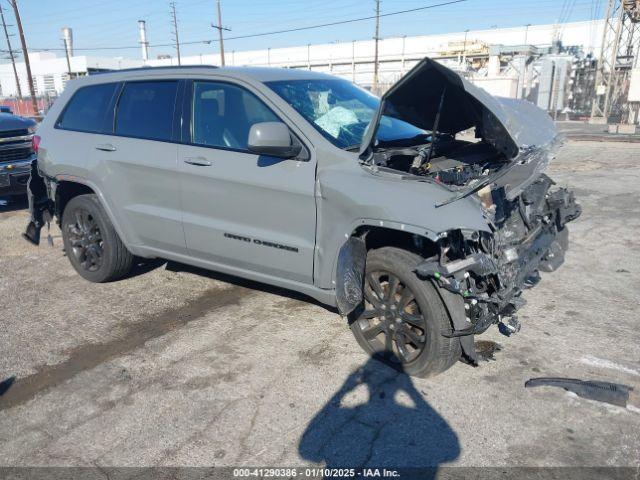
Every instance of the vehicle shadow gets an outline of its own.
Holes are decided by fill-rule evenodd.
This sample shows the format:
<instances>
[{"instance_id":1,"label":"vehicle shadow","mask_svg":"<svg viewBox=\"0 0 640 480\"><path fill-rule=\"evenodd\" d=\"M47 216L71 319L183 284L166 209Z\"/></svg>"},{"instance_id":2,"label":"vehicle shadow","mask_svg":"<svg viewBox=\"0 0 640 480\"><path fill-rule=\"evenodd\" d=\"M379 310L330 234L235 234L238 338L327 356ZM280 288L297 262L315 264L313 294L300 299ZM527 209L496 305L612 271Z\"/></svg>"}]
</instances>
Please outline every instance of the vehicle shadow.
<instances>
[{"instance_id":1,"label":"vehicle shadow","mask_svg":"<svg viewBox=\"0 0 640 480\"><path fill-rule=\"evenodd\" d=\"M250 280L235 276L188 265L172 261L166 261L166 268L168 271L181 272L186 272L227 283L237 286L281 296L319 306L334 313L338 313L337 309L321 303L311 297L304 294L283 288Z\"/></svg>"},{"instance_id":2,"label":"vehicle shadow","mask_svg":"<svg viewBox=\"0 0 640 480\"><path fill-rule=\"evenodd\" d=\"M393 369L371 357L366 363L350 374L342 386L310 422L300 440L298 450L301 458L323 464L328 468L378 468L407 469L400 478L408 478L415 474L422 478L435 478L440 465L454 460L460 455L460 447L457 435L444 419L425 401L424 397L415 387L410 377L397 369Z\"/></svg>"},{"instance_id":3,"label":"vehicle shadow","mask_svg":"<svg viewBox=\"0 0 640 480\"><path fill-rule=\"evenodd\" d=\"M12 376L0 382L0 397L4 395L12 386L17 378L14 376Z\"/></svg>"},{"instance_id":4,"label":"vehicle shadow","mask_svg":"<svg viewBox=\"0 0 640 480\"><path fill-rule=\"evenodd\" d=\"M145 274L162 267L167 264L167 260L156 258L148 259L139 257L135 257L134 262L131 269L122 279L127 279L136 277Z\"/></svg>"},{"instance_id":5,"label":"vehicle shadow","mask_svg":"<svg viewBox=\"0 0 640 480\"><path fill-rule=\"evenodd\" d=\"M28 201L26 195L25 196L15 197L0 197L0 213L10 212L28 209Z\"/></svg>"}]
</instances>

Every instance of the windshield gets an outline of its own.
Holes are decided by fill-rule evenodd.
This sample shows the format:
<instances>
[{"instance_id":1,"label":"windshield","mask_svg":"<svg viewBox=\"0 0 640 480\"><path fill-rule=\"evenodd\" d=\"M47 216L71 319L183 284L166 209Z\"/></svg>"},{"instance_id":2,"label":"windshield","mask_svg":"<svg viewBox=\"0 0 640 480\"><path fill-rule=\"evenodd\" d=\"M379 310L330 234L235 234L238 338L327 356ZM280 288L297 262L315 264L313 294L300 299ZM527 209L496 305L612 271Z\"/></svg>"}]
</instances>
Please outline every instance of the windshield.
<instances>
[{"instance_id":1,"label":"windshield","mask_svg":"<svg viewBox=\"0 0 640 480\"><path fill-rule=\"evenodd\" d=\"M359 147L365 132L379 105L380 99L348 81L339 79L314 79L312 80L292 80L268 82L265 84L279 95L331 142L339 148ZM376 138L381 141L391 141L415 137L427 133L406 122L389 117L382 116Z\"/></svg>"}]
</instances>

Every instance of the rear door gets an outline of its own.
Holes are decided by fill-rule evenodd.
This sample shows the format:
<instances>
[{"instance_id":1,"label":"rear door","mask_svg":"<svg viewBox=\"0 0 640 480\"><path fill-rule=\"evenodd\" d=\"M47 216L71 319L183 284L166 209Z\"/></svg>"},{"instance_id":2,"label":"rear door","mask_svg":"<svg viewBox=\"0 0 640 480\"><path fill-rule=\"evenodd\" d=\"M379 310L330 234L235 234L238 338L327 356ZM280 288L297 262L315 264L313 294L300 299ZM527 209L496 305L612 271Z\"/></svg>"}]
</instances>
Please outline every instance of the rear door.
<instances>
[{"instance_id":1,"label":"rear door","mask_svg":"<svg viewBox=\"0 0 640 480\"><path fill-rule=\"evenodd\" d=\"M246 149L250 126L259 122L283 120L260 94L247 86L229 82L193 80L186 85L183 115L183 144L179 146L178 163L181 172L183 220L187 247L190 255L212 262L244 270L311 284L313 277L313 254L315 242L316 207L314 194L315 160L312 155L307 161L281 159L253 154Z\"/></svg>"},{"instance_id":2,"label":"rear door","mask_svg":"<svg viewBox=\"0 0 640 480\"><path fill-rule=\"evenodd\" d=\"M112 135L97 135L94 141L89 169L97 173L105 199L117 218L127 242L168 252L184 253L186 249L181 219L180 198L177 164L179 129L175 115L183 82L170 79L162 80L127 81L122 84L115 103L115 115Z\"/></svg>"}]
</instances>

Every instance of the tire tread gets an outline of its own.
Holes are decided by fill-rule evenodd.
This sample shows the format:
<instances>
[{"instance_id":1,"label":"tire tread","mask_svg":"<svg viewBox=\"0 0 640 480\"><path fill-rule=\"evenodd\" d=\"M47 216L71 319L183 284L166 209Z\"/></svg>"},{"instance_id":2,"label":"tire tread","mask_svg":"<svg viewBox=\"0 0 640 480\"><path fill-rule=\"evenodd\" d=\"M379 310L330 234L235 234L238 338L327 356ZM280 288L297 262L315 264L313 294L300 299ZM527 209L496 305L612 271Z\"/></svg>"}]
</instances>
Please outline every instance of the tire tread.
<instances>
[{"instance_id":1,"label":"tire tread","mask_svg":"<svg viewBox=\"0 0 640 480\"><path fill-rule=\"evenodd\" d=\"M102 224L103 233L103 240L110 242L110 247L111 255L108 254L104 260L108 263L102 267L106 270L99 271L99 275L86 275L90 272L83 272L75 265L73 261L71 263L81 276L90 281L98 283L104 283L114 281L123 277L129 273L133 264L134 256L129 252L117 233L104 209L95 194L84 194L72 198L68 203L63 214L63 227L64 225L64 218L67 213L77 206L83 206L92 210ZM65 233L63 230L63 238L65 238Z\"/></svg>"}]
</instances>

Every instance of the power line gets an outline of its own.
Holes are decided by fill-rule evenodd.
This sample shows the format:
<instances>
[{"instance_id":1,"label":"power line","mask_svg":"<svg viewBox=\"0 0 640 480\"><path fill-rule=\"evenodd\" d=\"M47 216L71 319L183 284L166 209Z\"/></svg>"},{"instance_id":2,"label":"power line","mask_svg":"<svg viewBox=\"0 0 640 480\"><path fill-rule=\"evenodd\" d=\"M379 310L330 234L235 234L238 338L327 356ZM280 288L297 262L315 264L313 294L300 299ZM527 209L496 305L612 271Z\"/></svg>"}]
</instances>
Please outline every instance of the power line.
<instances>
[{"instance_id":1,"label":"power line","mask_svg":"<svg viewBox=\"0 0 640 480\"><path fill-rule=\"evenodd\" d=\"M560 31L560 38L563 35L566 28L566 24L569 20L573 12L577 0L573 0L570 4L563 20L561 24L562 25Z\"/></svg>"},{"instance_id":2,"label":"power line","mask_svg":"<svg viewBox=\"0 0 640 480\"><path fill-rule=\"evenodd\" d=\"M294 28L268 32L231 37L227 37L227 40L245 39L265 36L313 29L344 24L352 23L374 19L376 18L376 14L372 16L362 17L348 20L332 22L310 26ZM433 8L466 2L467 0L452 0L450 1L444 2L427 6L397 11L379 15L381 18L391 16L425 10Z\"/></svg>"},{"instance_id":3,"label":"power line","mask_svg":"<svg viewBox=\"0 0 640 480\"><path fill-rule=\"evenodd\" d=\"M228 37L224 40L233 40L262 37L267 36L308 30L346 24L375 19L376 15L368 16L345 20L300 27L250 34ZM444 2L430 5L380 14L380 18L427 10L434 8L456 4L467 2L469 0L451 0ZM89 48L74 48L75 51L115 50L138 49L140 46L114 46L112 47L104 46ZM201 40L181 42L182 45L206 44L219 41L214 39L208 39L206 40ZM150 47L166 47L175 46L175 42L166 44L151 44ZM58 48L31 48L34 50L55 51L64 49Z\"/></svg>"}]
</instances>

